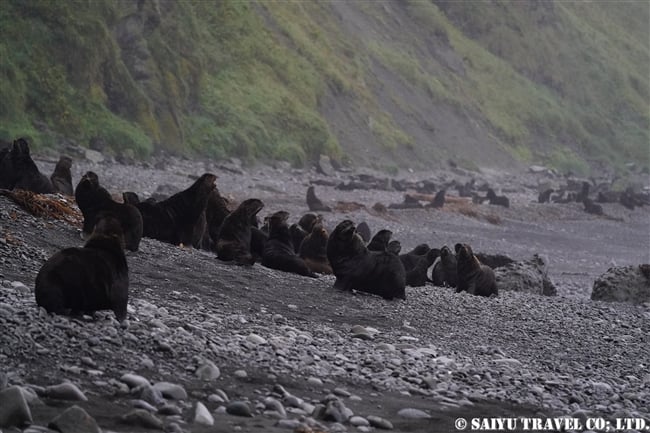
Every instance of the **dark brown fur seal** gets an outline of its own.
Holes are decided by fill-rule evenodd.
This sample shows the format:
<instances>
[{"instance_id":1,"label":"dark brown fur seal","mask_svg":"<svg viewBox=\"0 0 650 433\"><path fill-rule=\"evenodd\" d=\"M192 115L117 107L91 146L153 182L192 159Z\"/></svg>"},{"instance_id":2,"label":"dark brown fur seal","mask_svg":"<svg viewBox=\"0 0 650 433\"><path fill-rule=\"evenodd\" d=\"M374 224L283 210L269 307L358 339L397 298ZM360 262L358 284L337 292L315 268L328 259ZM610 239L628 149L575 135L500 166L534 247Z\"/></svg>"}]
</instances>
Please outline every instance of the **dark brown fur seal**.
<instances>
[{"instance_id":1,"label":"dark brown fur seal","mask_svg":"<svg viewBox=\"0 0 650 433\"><path fill-rule=\"evenodd\" d=\"M405 273L404 268L398 256L388 251L378 252L369 251L366 247L364 242L356 232L354 223L349 220L345 220L338 224L330 236L327 246L327 256L336 277L334 287L344 290L358 290L378 295L386 299L400 298L405 300Z\"/></svg>"},{"instance_id":2,"label":"dark brown fur seal","mask_svg":"<svg viewBox=\"0 0 650 433\"><path fill-rule=\"evenodd\" d=\"M35 285L36 303L51 313L62 314L74 314L89 313L99 310L112 310L120 322L126 319L129 281L127 262L123 251L124 241L120 222L110 215L101 214L96 224L94 232L83 248L66 248L56 253L46 261L37 275Z\"/></svg>"},{"instance_id":3,"label":"dark brown fur seal","mask_svg":"<svg viewBox=\"0 0 650 433\"><path fill-rule=\"evenodd\" d=\"M496 194L493 189L489 188L487 191L486 197L491 205L497 205L502 206L508 208L510 203L508 198L504 195L500 196L496 195Z\"/></svg>"},{"instance_id":4,"label":"dark brown fur seal","mask_svg":"<svg viewBox=\"0 0 650 433\"><path fill-rule=\"evenodd\" d=\"M366 222L364 221L363 221L357 225L356 230L359 235L360 235L364 242L369 242L371 238L371 232L370 228Z\"/></svg>"},{"instance_id":5,"label":"dark brown fur seal","mask_svg":"<svg viewBox=\"0 0 650 433\"><path fill-rule=\"evenodd\" d=\"M405 269L406 275L406 285L413 287L420 287L425 285L427 281L431 281L427 275L429 267L431 267L440 253L440 251L436 249L432 249L426 244L420 244L406 254L401 254L399 257Z\"/></svg>"},{"instance_id":6,"label":"dark brown fur seal","mask_svg":"<svg viewBox=\"0 0 650 433\"><path fill-rule=\"evenodd\" d=\"M215 187L216 175L209 173L205 173L200 177L186 190L179 192L160 202L154 203L141 202L135 205L141 212L143 219L143 236L148 237L176 245L182 244L199 248L201 245L206 226L206 220L205 213L209 195Z\"/></svg>"},{"instance_id":7,"label":"dark brown fur seal","mask_svg":"<svg viewBox=\"0 0 650 433\"><path fill-rule=\"evenodd\" d=\"M327 230L320 224L316 224L312 229L311 233L306 236L303 240L300 247L299 255L305 262L309 269L313 272L324 274L332 274L332 269L327 258L327 244L329 236Z\"/></svg>"},{"instance_id":8,"label":"dark brown fur seal","mask_svg":"<svg viewBox=\"0 0 650 433\"><path fill-rule=\"evenodd\" d=\"M81 211L84 218L82 232L86 238L93 232L99 213L109 213L120 222L125 241L126 249L137 252L143 231L143 220L140 211L132 205L115 202L108 191L99 184L99 180L96 173L89 171L80 180L75 190L75 198L78 206Z\"/></svg>"},{"instance_id":9,"label":"dark brown fur seal","mask_svg":"<svg viewBox=\"0 0 650 433\"><path fill-rule=\"evenodd\" d=\"M290 237L293 248L294 248L294 252L298 253L300 249L301 242L306 238L306 236L310 233L304 229L298 224L293 223L289 228Z\"/></svg>"},{"instance_id":10,"label":"dark brown fur seal","mask_svg":"<svg viewBox=\"0 0 650 433\"><path fill-rule=\"evenodd\" d=\"M441 287L451 287L455 288L457 285L457 262L455 254L445 245L440 250L439 255L440 259L435 264L433 269L431 278L434 285Z\"/></svg>"},{"instance_id":11,"label":"dark brown fur seal","mask_svg":"<svg viewBox=\"0 0 650 433\"><path fill-rule=\"evenodd\" d=\"M305 232L310 233L316 224L322 224L323 218L321 214L306 213L299 220L298 224Z\"/></svg>"},{"instance_id":12,"label":"dark brown fur seal","mask_svg":"<svg viewBox=\"0 0 650 433\"><path fill-rule=\"evenodd\" d=\"M269 235L264 248L264 254L262 258L261 264L266 267L283 271L311 277L318 277L308 267L302 258L297 255L294 249L289 228L287 221L289 214L283 210L275 213L268 219L269 227Z\"/></svg>"},{"instance_id":13,"label":"dark brown fur seal","mask_svg":"<svg viewBox=\"0 0 650 433\"><path fill-rule=\"evenodd\" d=\"M446 190L442 190L438 191L431 202L427 207L437 208L441 208L445 205L445 200Z\"/></svg>"},{"instance_id":14,"label":"dark brown fur seal","mask_svg":"<svg viewBox=\"0 0 650 433\"><path fill-rule=\"evenodd\" d=\"M376 233L368 244L367 249L371 251L385 251L389 243L393 233L387 229L382 229Z\"/></svg>"},{"instance_id":15,"label":"dark brown fur seal","mask_svg":"<svg viewBox=\"0 0 650 433\"><path fill-rule=\"evenodd\" d=\"M498 295L498 291L496 283L495 275L491 268L482 264L474 255L471 248L468 244L456 244L455 246L457 265L457 287L456 292L466 291L473 295L487 296Z\"/></svg>"},{"instance_id":16,"label":"dark brown fur seal","mask_svg":"<svg viewBox=\"0 0 650 433\"><path fill-rule=\"evenodd\" d=\"M246 265L254 265L255 259L251 252L252 227L251 222L252 218L255 217L264 206L261 200L252 198L244 201L231 213L225 218L219 230L216 245L216 252L219 259L226 261L234 261L239 264Z\"/></svg>"},{"instance_id":17,"label":"dark brown fur seal","mask_svg":"<svg viewBox=\"0 0 650 433\"><path fill-rule=\"evenodd\" d=\"M314 187L313 185L308 187L306 195L306 200L308 207L310 211L331 211L330 207L325 205L320 199L316 197Z\"/></svg>"},{"instance_id":18,"label":"dark brown fur seal","mask_svg":"<svg viewBox=\"0 0 650 433\"><path fill-rule=\"evenodd\" d=\"M74 195L71 172L72 162L71 158L62 155L57 163L51 177L50 175L50 180L55 190L63 194L70 196Z\"/></svg>"},{"instance_id":19,"label":"dark brown fur seal","mask_svg":"<svg viewBox=\"0 0 650 433\"><path fill-rule=\"evenodd\" d=\"M219 190L215 187L208 197L205 214L206 218L206 235L207 247L215 251L219 230L224 220L231 213L230 202L220 194Z\"/></svg>"},{"instance_id":20,"label":"dark brown fur seal","mask_svg":"<svg viewBox=\"0 0 650 433\"><path fill-rule=\"evenodd\" d=\"M1 171L0 178L0 183L3 189L20 189L42 194L48 194L56 192L49 179L41 173L31 157L28 143L24 138L20 138L14 141L10 149L6 152L0 164Z\"/></svg>"}]
</instances>

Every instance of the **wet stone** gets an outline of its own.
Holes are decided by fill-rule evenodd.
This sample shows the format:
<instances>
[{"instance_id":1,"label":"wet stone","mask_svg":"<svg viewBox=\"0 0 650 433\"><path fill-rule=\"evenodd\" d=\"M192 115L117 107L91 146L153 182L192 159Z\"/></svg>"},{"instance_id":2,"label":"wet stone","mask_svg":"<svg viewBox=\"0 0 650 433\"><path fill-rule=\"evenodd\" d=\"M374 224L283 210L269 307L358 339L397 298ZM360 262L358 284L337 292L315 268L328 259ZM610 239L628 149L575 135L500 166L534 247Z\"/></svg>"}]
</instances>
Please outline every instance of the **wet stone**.
<instances>
[{"instance_id":1,"label":"wet stone","mask_svg":"<svg viewBox=\"0 0 650 433\"><path fill-rule=\"evenodd\" d=\"M226 412L232 415L246 417L252 417L253 415L250 406L248 402L240 401L234 401L229 403L226 407Z\"/></svg>"},{"instance_id":2,"label":"wet stone","mask_svg":"<svg viewBox=\"0 0 650 433\"><path fill-rule=\"evenodd\" d=\"M23 391L19 386L13 386L0 391L0 427L22 426L25 424L30 424L32 421L32 417L30 409L24 396Z\"/></svg>"},{"instance_id":3,"label":"wet stone","mask_svg":"<svg viewBox=\"0 0 650 433\"><path fill-rule=\"evenodd\" d=\"M49 423L48 427L62 433L102 433L94 418L89 415L85 410L75 405L66 410L56 417Z\"/></svg>"},{"instance_id":4,"label":"wet stone","mask_svg":"<svg viewBox=\"0 0 650 433\"><path fill-rule=\"evenodd\" d=\"M381 417L372 415L367 417L367 419L371 426L380 429L387 430L391 430L394 428L391 422Z\"/></svg>"},{"instance_id":5,"label":"wet stone","mask_svg":"<svg viewBox=\"0 0 650 433\"><path fill-rule=\"evenodd\" d=\"M158 382L153 386L156 390L160 391L163 397L178 400L187 399L187 393L184 388L180 385L167 382Z\"/></svg>"},{"instance_id":6,"label":"wet stone","mask_svg":"<svg viewBox=\"0 0 650 433\"><path fill-rule=\"evenodd\" d=\"M75 401L86 401L88 400L84 393L75 385L69 382L65 382L60 384L47 387L44 391L45 396L55 399Z\"/></svg>"},{"instance_id":7,"label":"wet stone","mask_svg":"<svg viewBox=\"0 0 650 433\"><path fill-rule=\"evenodd\" d=\"M156 429L161 430L163 429L163 422L158 418L156 416L145 410L140 409L136 409L120 417L122 422L128 425L140 427Z\"/></svg>"}]
</instances>

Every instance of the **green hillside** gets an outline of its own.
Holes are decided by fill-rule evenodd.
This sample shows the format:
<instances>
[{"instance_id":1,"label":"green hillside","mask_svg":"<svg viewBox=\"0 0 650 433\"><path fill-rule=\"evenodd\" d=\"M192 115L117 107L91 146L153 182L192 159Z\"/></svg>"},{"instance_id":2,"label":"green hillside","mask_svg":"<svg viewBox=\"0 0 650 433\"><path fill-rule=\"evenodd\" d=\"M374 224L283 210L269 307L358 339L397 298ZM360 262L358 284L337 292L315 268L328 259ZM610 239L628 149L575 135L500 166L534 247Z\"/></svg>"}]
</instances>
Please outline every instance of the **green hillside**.
<instances>
[{"instance_id":1,"label":"green hillside","mask_svg":"<svg viewBox=\"0 0 650 433\"><path fill-rule=\"evenodd\" d=\"M471 1L409 0L389 2L293 2L228 0L172 2L152 0L6 1L0 2L0 138L29 135L36 146L51 147L69 139L87 147L90 142L116 153L145 157L156 150L213 157L237 156L247 160L284 159L301 166L323 154L356 165L431 167L451 157L468 166L539 162L581 172L602 164L619 168L629 161L650 166L650 2Z\"/></svg>"}]
</instances>

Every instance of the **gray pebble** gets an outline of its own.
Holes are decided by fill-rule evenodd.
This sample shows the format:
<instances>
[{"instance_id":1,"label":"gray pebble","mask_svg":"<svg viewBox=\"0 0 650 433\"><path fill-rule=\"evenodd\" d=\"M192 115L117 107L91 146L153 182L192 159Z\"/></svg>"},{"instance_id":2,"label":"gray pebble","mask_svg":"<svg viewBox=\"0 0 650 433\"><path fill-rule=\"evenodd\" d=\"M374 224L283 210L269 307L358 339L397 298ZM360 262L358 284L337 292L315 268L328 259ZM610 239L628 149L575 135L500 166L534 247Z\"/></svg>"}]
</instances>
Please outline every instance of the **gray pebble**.
<instances>
[{"instance_id":1,"label":"gray pebble","mask_svg":"<svg viewBox=\"0 0 650 433\"><path fill-rule=\"evenodd\" d=\"M432 417L427 413L419 409L411 408L405 408L400 410L399 410L397 414L402 417L404 418L417 419L428 419Z\"/></svg>"},{"instance_id":2,"label":"gray pebble","mask_svg":"<svg viewBox=\"0 0 650 433\"><path fill-rule=\"evenodd\" d=\"M348 420L350 424L356 427L363 426L369 426L370 424L368 420L360 416L353 416Z\"/></svg>"},{"instance_id":3,"label":"gray pebble","mask_svg":"<svg viewBox=\"0 0 650 433\"><path fill-rule=\"evenodd\" d=\"M231 415L247 417L252 417L253 415L249 403L244 401L231 401L226 407L226 412Z\"/></svg>"},{"instance_id":4,"label":"gray pebble","mask_svg":"<svg viewBox=\"0 0 650 433\"><path fill-rule=\"evenodd\" d=\"M85 410L75 405L74 405L53 419L48 425L49 428L56 430L62 433L77 433L81 432L88 433L102 433L94 418L89 415Z\"/></svg>"},{"instance_id":5,"label":"gray pebble","mask_svg":"<svg viewBox=\"0 0 650 433\"><path fill-rule=\"evenodd\" d=\"M371 415L367 417L367 419L371 426L380 429L388 430L392 430L394 428L391 422L383 418L378 416Z\"/></svg>"},{"instance_id":6,"label":"gray pebble","mask_svg":"<svg viewBox=\"0 0 650 433\"><path fill-rule=\"evenodd\" d=\"M207 408L201 402L197 402L195 412L194 422L201 425L212 426L214 423L214 419Z\"/></svg>"},{"instance_id":7,"label":"gray pebble","mask_svg":"<svg viewBox=\"0 0 650 433\"><path fill-rule=\"evenodd\" d=\"M79 401L86 401L88 400L84 393L75 385L69 382L62 382L64 383L47 387L44 391L44 395L50 398L58 399L62 400Z\"/></svg>"},{"instance_id":8,"label":"gray pebble","mask_svg":"<svg viewBox=\"0 0 650 433\"><path fill-rule=\"evenodd\" d=\"M167 382L158 382L153 385L154 389L160 391L163 397L178 400L187 399L187 393L184 388L180 385Z\"/></svg>"},{"instance_id":9,"label":"gray pebble","mask_svg":"<svg viewBox=\"0 0 650 433\"><path fill-rule=\"evenodd\" d=\"M123 382L127 384L130 388L134 388L140 386L147 385L151 385L149 381L145 378L139 375L128 373L123 375L120 379Z\"/></svg>"},{"instance_id":10,"label":"gray pebble","mask_svg":"<svg viewBox=\"0 0 650 433\"><path fill-rule=\"evenodd\" d=\"M266 409L271 411L275 411L279 413L284 417L286 417L286 411L284 407L281 402L276 399L272 397L266 397L264 400L264 405Z\"/></svg>"},{"instance_id":11,"label":"gray pebble","mask_svg":"<svg viewBox=\"0 0 650 433\"><path fill-rule=\"evenodd\" d=\"M236 378L241 379L247 378L248 376L246 371L239 369L241 370L236 370L233 374Z\"/></svg>"},{"instance_id":12,"label":"gray pebble","mask_svg":"<svg viewBox=\"0 0 650 433\"><path fill-rule=\"evenodd\" d=\"M140 398L150 403L155 406L159 406L165 402L162 392L158 389L157 389L150 385L145 385L140 388Z\"/></svg>"},{"instance_id":13,"label":"gray pebble","mask_svg":"<svg viewBox=\"0 0 650 433\"><path fill-rule=\"evenodd\" d=\"M163 405L158 409L158 414L163 415L169 416L180 415L182 414L182 410L176 405L167 403Z\"/></svg>"},{"instance_id":14,"label":"gray pebble","mask_svg":"<svg viewBox=\"0 0 650 433\"><path fill-rule=\"evenodd\" d=\"M295 419L281 419L276 423L276 427L292 430L294 430L298 429L301 425L302 424L299 420Z\"/></svg>"},{"instance_id":15,"label":"gray pebble","mask_svg":"<svg viewBox=\"0 0 650 433\"><path fill-rule=\"evenodd\" d=\"M136 409L120 417L122 422L128 425L147 428L151 428L159 430L163 430L163 422L157 417L149 412L145 410L140 409Z\"/></svg>"},{"instance_id":16,"label":"gray pebble","mask_svg":"<svg viewBox=\"0 0 650 433\"><path fill-rule=\"evenodd\" d=\"M135 399L137 400L131 400L131 404L134 408L147 410L151 412L156 412L156 407L145 401L140 399Z\"/></svg>"},{"instance_id":17,"label":"gray pebble","mask_svg":"<svg viewBox=\"0 0 650 433\"><path fill-rule=\"evenodd\" d=\"M204 361L206 362L196 370L196 374L199 379L206 381L210 381L215 380L220 377L220 371L218 367L211 361Z\"/></svg>"},{"instance_id":18,"label":"gray pebble","mask_svg":"<svg viewBox=\"0 0 650 433\"><path fill-rule=\"evenodd\" d=\"M13 386L0 391L0 427L10 427L14 426L21 427L25 424L30 424L32 421L32 415L28 404L23 394L22 388L18 386Z\"/></svg>"}]
</instances>

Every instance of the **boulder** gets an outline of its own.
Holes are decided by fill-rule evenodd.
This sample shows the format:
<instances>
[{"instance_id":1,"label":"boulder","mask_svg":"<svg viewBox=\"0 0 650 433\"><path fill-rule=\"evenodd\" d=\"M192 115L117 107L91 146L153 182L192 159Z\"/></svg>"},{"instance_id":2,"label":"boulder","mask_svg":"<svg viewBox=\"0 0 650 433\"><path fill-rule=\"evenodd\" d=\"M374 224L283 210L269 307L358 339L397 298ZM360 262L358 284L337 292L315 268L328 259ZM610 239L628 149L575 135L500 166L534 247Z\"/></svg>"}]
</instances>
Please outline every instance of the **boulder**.
<instances>
[{"instance_id":1,"label":"boulder","mask_svg":"<svg viewBox=\"0 0 650 433\"><path fill-rule=\"evenodd\" d=\"M542 256L536 254L529 260L514 262L498 268L494 269L498 289L533 293L538 295L553 296L557 295L557 291L554 285L548 276L548 259Z\"/></svg>"},{"instance_id":2,"label":"boulder","mask_svg":"<svg viewBox=\"0 0 650 433\"><path fill-rule=\"evenodd\" d=\"M641 304L645 302L650 302L650 264L643 264L636 266L614 267L609 269L595 281L590 299L594 300L613 302L628 302L634 304Z\"/></svg>"}]
</instances>

